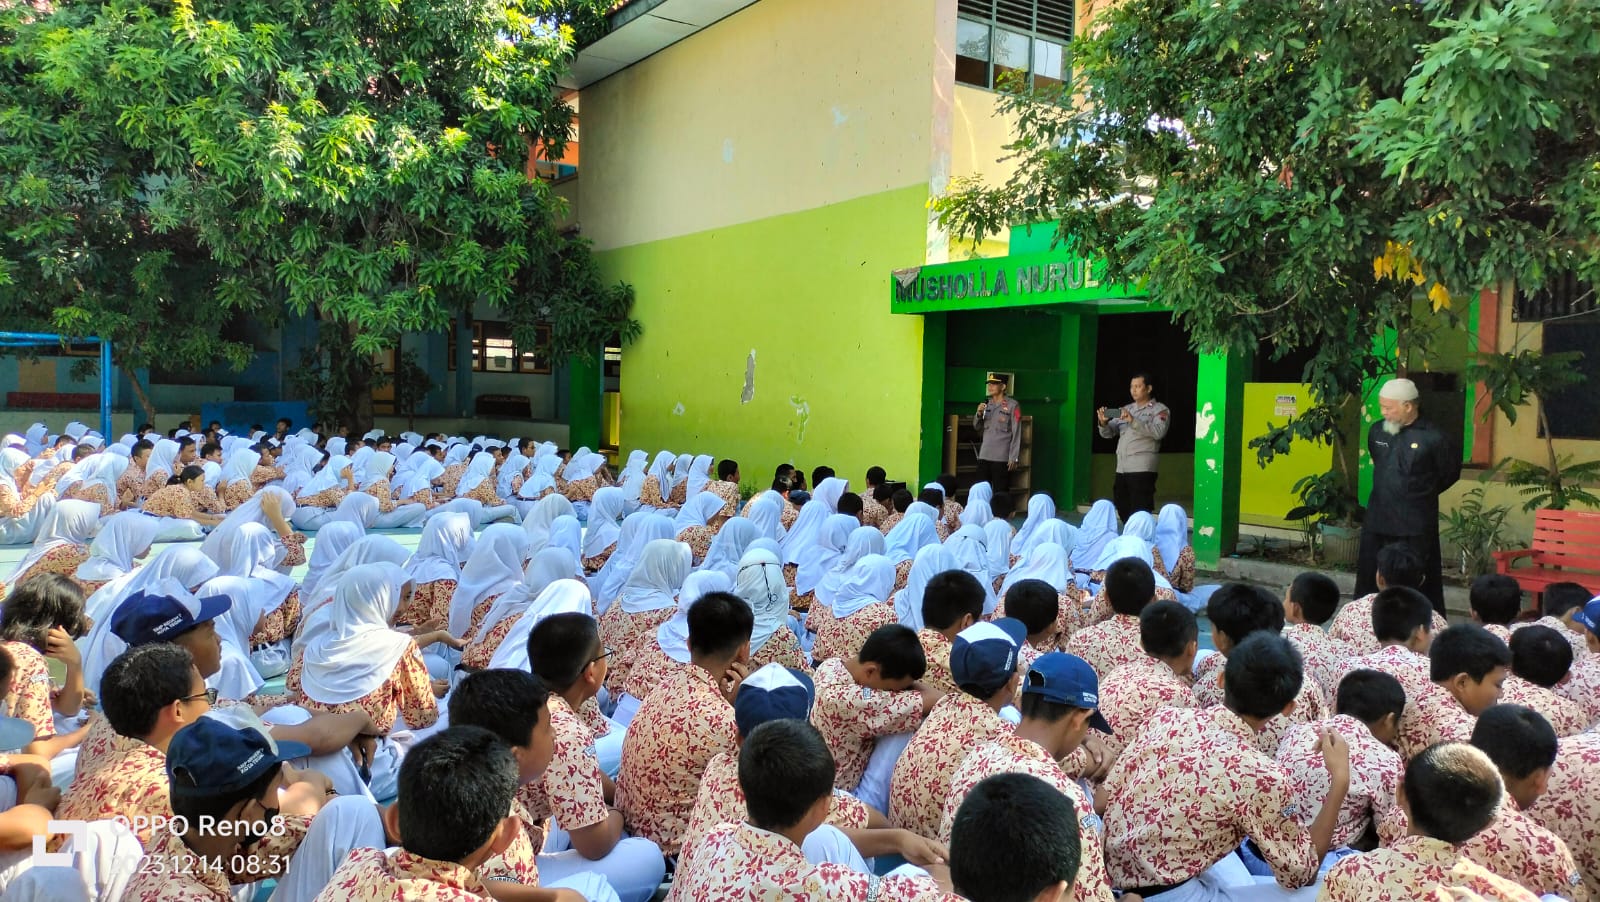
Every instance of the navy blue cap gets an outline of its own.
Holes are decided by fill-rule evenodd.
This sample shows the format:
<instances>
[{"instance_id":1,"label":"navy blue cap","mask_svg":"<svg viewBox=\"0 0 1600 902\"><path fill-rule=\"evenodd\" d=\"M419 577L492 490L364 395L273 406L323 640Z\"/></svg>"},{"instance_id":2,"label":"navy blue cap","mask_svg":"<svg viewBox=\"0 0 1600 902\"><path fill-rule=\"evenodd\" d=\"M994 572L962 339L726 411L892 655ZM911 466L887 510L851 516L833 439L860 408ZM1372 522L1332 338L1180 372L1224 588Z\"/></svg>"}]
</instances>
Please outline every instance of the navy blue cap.
<instances>
[{"instance_id":1,"label":"navy blue cap","mask_svg":"<svg viewBox=\"0 0 1600 902\"><path fill-rule=\"evenodd\" d=\"M1021 693L1041 696L1051 702L1094 711L1089 726L1108 734L1114 733L1109 724L1098 711L1098 678L1092 666L1082 658L1062 652L1052 652L1041 656L1034 661L1023 682Z\"/></svg>"},{"instance_id":2,"label":"navy blue cap","mask_svg":"<svg viewBox=\"0 0 1600 902\"><path fill-rule=\"evenodd\" d=\"M773 720L786 719L808 720L815 694L813 680L805 673L774 663L763 666L749 675L741 684L733 704L735 721L741 736L747 736L763 723Z\"/></svg>"},{"instance_id":3,"label":"navy blue cap","mask_svg":"<svg viewBox=\"0 0 1600 902\"><path fill-rule=\"evenodd\" d=\"M172 796L203 797L221 796L243 789L287 761L308 756L311 751L309 746L292 741L276 742L261 732L250 728L239 729L211 717L203 717L179 730L170 741L166 759Z\"/></svg>"},{"instance_id":4,"label":"navy blue cap","mask_svg":"<svg viewBox=\"0 0 1600 902\"><path fill-rule=\"evenodd\" d=\"M1573 614L1573 618L1576 623L1587 628L1596 635L1600 635L1600 595L1588 601L1583 608Z\"/></svg>"},{"instance_id":5,"label":"navy blue cap","mask_svg":"<svg viewBox=\"0 0 1600 902\"><path fill-rule=\"evenodd\" d=\"M990 622L978 622L961 631L954 639L950 653L950 671L954 682L965 690L976 689L980 697L986 698L1003 688L1016 672L1020 650L1027 637L1026 625L1014 618L1004 617Z\"/></svg>"},{"instance_id":6,"label":"navy blue cap","mask_svg":"<svg viewBox=\"0 0 1600 902\"><path fill-rule=\"evenodd\" d=\"M202 623L213 620L231 608L232 600L224 595L214 595L201 599L189 592L175 580L161 580L146 590L135 593L121 603L113 614L110 625L111 632L131 647L168 641Z\"/></svg>"}]
</instances>

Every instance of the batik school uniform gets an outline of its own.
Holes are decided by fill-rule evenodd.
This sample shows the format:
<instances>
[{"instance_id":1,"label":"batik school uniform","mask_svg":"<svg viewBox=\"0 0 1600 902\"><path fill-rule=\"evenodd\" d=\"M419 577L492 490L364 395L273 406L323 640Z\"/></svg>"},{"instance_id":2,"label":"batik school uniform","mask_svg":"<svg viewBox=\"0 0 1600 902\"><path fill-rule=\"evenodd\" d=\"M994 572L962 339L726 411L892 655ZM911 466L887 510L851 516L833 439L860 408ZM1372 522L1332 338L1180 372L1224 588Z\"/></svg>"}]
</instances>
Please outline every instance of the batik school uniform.
<instances>
[{"instance_id":1,"label":"batik school uniform","mask_svg":"<svg viewBox=\"0 0 1600 902\"><path fill-rule=\"evenodd\" d=\"M717 826L727 823L742 823L748 820L745 796L738 779L738 751L718 755L710 761L702 778L683 842L684 848L693 849ZM867 829L871 818L871 811L865 803L835 788L826 823L841 830Z\"/></svg>"},{"instance_id":2,"label":"batik school uniform","mask_svg":"<svg viewBox=\"0 0 1600 902\"><path fill-rule=\"evenodd\" d=\"M145 513L155 516L176 519L192 520L202 511L196 494L183 486L175 484L166 486L147 497L142 508Z\"/></svg>"},{"instance_id":3,"label":"batik school uniform","mask_svg":"<svg viewBox=\"0 0 1600 902\"><path fill-rule=\"evenodd\" d=\"M280 482L287 478L286 470L279 466L269 466L258 463L253 469L250 478L251 485L257 490L275 482Z\"/></svg>"},{"instance_id":4,"label":"batik school uniform","mask_svg":"<svg viewBox=\"0 0 1600 902\"><path fill-rule=\"evenodd\" d=\"M657 684L671 672L694 665L688 663L676 661L660 649L659 641L639 646L627 677L623 684L623 692L641 700L647 697Z\"/></svg>"},{"instance_id":5,"label":"batik school uniform","mask_svg":"<svg viewBox=\"0 0 1600 902\"><path fill-rule=\"evenodd\" d=\"M1551 768L1546 793L1526 812L1529 817L1565 842L1579 869L1584 889L1590 900L1600 900L1600 825L1600 795L1594 791L1600 784L1600 731L1592 731L1561 740L1556 761Z\"/></svg>"},{"instance_id":6,"label":"batik school uniform","mask_svg":"<svg viewBox=\"0 0 1600 902\"><path fill-rule=\"evenodd\" d=\"M1376 651L1382 646L1372 631L1372 605L1376 595L1370 594L1347 603L1337 611L1328 628L1328 635L1344 644L1350 655L1365 655ZM1432 617L1431 630L1436 633L1449 625L1437 612Z\"/></svg>"},{"instance_id":7,"label":"batik school uniform","mask_svg":"<svg viewBox=\"0 0 1600 902\"><path fill-rule=\"evenodd\" d=\"M1152 549L1153 564L1152 569L1166 579L1176 591L1185 593L1193 591L1196 569L1196 557L1192 546L1185 546L1179 554L1176 562L1165 562L1158 547Z\"/></svg>"},{"instance_id":8,"label":"batik school uniform","mask_svg":"<svg viewBox=\"0 0 1600 902\"><path fill-rule=\"evenodd\" d=\"M14 668L1 705L8 716L24 720L33 725L36 741L56 736L54 720L53 699L55 692L45 657L30 645L15 641L0 642L12 660Z\"/></svg>"},{"instance_id":9,"label":"batik school uniform","mask_svg":"<svg viewBox=\"0 0 1600 902\"><path fill-rule=\"evenodd\" d=\"M361 848L353 851L316 898L316 902L390 902L403 899L409 902L479 902L492 897L479 874L457 863L432 860L398 849L392 855L380 849Z\"/></svg>"},{"instance_id":10,"label":"batik school uniform","mask_svg":"<svg viewBox=\"0 0 1600 902\"><path fill-rule=\"evenodd\" d=\"M1293 710L1286 714L1278 714L1266 721L1261 732L1254 734L1257 747L1268 756L1275 755L1285 734L1296 724L1310 724L1330 717L1333 713L1320 687L1312 680L1303 679ZM1224 698L1222 675L1226 665L1226 656L1216 653L1207 657L1197 668L1194 693L1200 708L1223 704Z\"/></svg>"},{"instance_id":11,"label":"batik school uniform","mask_svg":"<svg viewBox=\"0 0 1600 902\"><path fill-rule=\"evenodd\" d=\"M1148 658L1141 645L1139 617L1115 613L1109 619L1071 632L1064 651L1087 661L1102 680L1119 667Z\"/></svg>"},{"instance_id":12,"label":"batik school uniform","mask_svg":"<svg viewBox=\"0 0 1600 902\"><path fill-rule=\"evenodd\" d=\"M44 573L58 573L75 579L75 573L79 566L90 557L90 545L68 542L51 548L20 573L16 574L13 585L18 585L30 577Z\"/></svg>"},{"instance_id":13,"label":"batik school uniform","mask_svg":"<svg viewBox=\"0 0 1600 902\"><path fill-rule=\"evenodd\" d=\"M832 658L853 657L860 649L872 632L880 627L898 622L893 604L886 601L869 604L844 618L833 616L826 617L817 630L816 639L812 649L813 658L820 661Z\"/></svg>"},{"instance_id":14,"label":"batik school uniform","mask_svg":"<svg viewBox=\"0 0 1600 902\"><path fill-rule=\"evenodd\" d=\"M592 576L599 572L605 565L616 551L617 543L613 542L611 545L594 555L582 558L580 562L587 576Z\"/></svg>"},{"instance_id":15,"label":"batik school uniform","mask_svg":"<svg viewBox=\"0 0 1600 902\"><path fill-rule=\"evenodd\" d=\"M145 481L145 474L142 468L136 468L131 464L117 479L118 503L120 509L129 509L137 507L143 496L143 488Z\"/></svg>"},{"instance_id":16,"label":"batik school uniform","mask_svg":"<svg viewBox=\"0 0 1600 902\"><path fill-rule=\"evenodd\" d=\"M888 515L888 510L872 496L872 491L870 487L860 495L863 502L862 519L863 524L883 530L883 524Z\"/></svg>"},{"instance_id":17,"label":"batik school uniform","mask_svg":"<svg viewBox=\"0 0 1600 902\"><path fill-rule=\"evenodd\" d=\"M467 492L463 497L478 501L486 508L490 508L503 506L507 503L497 495L494 480L490 478L485 478L472 489Z\"/></svg>"},{"instance_id":18,"label":"batik school uniform","mask_svg":"<svg viewBox=\"0 0 1600 902\"><path fill-rule=\"evenodd\" d=\"M646 649L657 645L656 633L659 627L674 615L676 608L668 607L637 613L625 612L621 603L612 603L599 618L599 630L604 644L613 650L605 680L606 688L615 696L623 691L634 662L641 658Z\"/></svg>"},{"instance_id":19,"label":"batik school uniform","mask_svg":"<svg viewBox=\"0 0 1600 902\"><path fill-rule=\"evenodd\" d=\"M1098 709L1115 732L1112 737L1104 737L1114 752L1118 754L1158 710L1169 707L1182 708L1197 708L1191 679L1176 674L1165 662L1146 656L1142 659L1117 667L1100 684Z\"/></svg>"},{"instance_id":20,"label":"batik school uniform","mask_svg":"<svg viewBox=\"0 0 1600 902\"><path fill-rule=\"evenodd\" d=\"M1537 902L1538 897L1510 880L1492 873L1472 861L1455 846L1431 837L1408 835L1387 847L1341 859L1324 877L1319 902L1395 902L1399 900L1458 899L1463 892L1473 894L1469 898L1508 902Z\"/></svg>"},{"instance_id":21,"label":"batik school uniform","mask_svg":"<svg viewBox=\"0 0 1600 902\"><path fill-rule=\"evenodd\" d=\"M844 660L835 658L820 663L814 674L815 698L810 719L834 755L836 766L835 787L853 793L860 783L879 737L914 732L922 722L922 697L918 691L882 692L856 684Z\"/></svg>"},{"instance_id":22,"label":"batik school uniform","mask_svg":"<svg viewBox=\"0 0 1600 902\"><path fill-rule=\"evenodd\" d=\"M718 754L736 751L738 733L731 709L716 679L702 668L691 667L669 673L644 700L629 727L624 742L621 769L616 781L615 800L630 832L655 842L666 856L678 855L698 791L700 780L710 760Z\"/></svg>"},{"instance_id":23,"label":"batik school uniform","mask_svg":"<svg viewBox=\"0 0 1600 902\"><path fill-rule=\"evenodd\" d=\"M216 493L210 486L203 485L198 489L194 490L195 502L202 512L218 516L222 516L227 512L221 500Z\"/></svg>"},{"instance_id":24,"label":"batik school uniform","mask_svg":"<svg viewBox=\"0 0 1600 902\"><path fill-rule=\"evenodd\" d=\"M167 486L168 482L173 474L169 469L146 469L145 478L140 494L143 498L148 499Z\"/></svg>"},{"instance_id":25,"label":"batik school uniform","mask_svg":"<svg viewBox=\"0 0 1600 902\"><path fill-rule=\"evenodd\" d=\"M1568 641L1572 647L1575 660L1585 657L1590 654L1585 637L1580 633L1569 628L1560 618L1545 616L1536 621L1512 624L1509 629L1511 633L1528 626L1537 625L1552 629Z\"/></svg>"},{"instance_id":26,"label":"batik school uniform","mask_svg":"<svg viewBox=\"0 0 1600 902\"><path fill-rule=\"evenodd\" d=\"M602 486L597 474L582 478L566 482L560 493L574 503L591 501L595 492Z\"/></svg>"},{"instance_id":27,"label":"batik school uniform","mask_svg":"<svg viewBox=\"0 0 1600 902\"><path fill-rule=\"evenodd\" d=\"M440 496L447 498L454 498L458 487L468 468L466 463L458 463L444 467L444 471L438 478L435 483L437 487L436 493Z\"/></svg>"},{"instance_id":28,"label":"batik school uniform","mask_svg":"<svg viewBox=\"0 0 1600 902\"><path fill-rule=\"evenodd\" d=\"M1083 790L1072 780L1041 746L1006 731L992 741L973 749L965 758L952 779L941 818L939 841L948 846L955 816L962 802L977 784L988 777L1005 773L1023 773L1038 778L1072 801L1080 824L1080 869L1068 899L1078 902L1111 902L1113 896L1105 866L1103 824Z\"/></svg>"},{"instance_id":29,"label":"batik school uniform","mask_svg":"<svg viewBox=\"0 0 1600 902\"><path fill-rule=\"evenodd\" d=\"M1275 758L1290 778L1290 790L1298 819L1309 829L1332 784L1318 745L1323 731L1333 731L1344 737L1350 749L1349 787L1332 835L1330 850L1352 844L1374 826L1382 843L1388 845L1407 833L1407 822L1395 796L1404 772L1404 762L1395 751L1377 740L1365 724L1349 715L1337 715L1324 721L1293 726L1281 742Z\"/></svg>"},{"instance_id":30,"label":"batik school uniform","mask_svg":"<svg viewBox=\"0 0 1600 902\"><path fill-rule=\"evenodd\" d=\"M1514 798L1507 793L1489 826L1458 846L1459 852L1496 875L1512 880L1536 896L1547 895L1587 902L1588 892L1583 888L1582 877L1570 851L1564 841L1523 813Z\"/></svg>"},{"instance_id":31,"label":"batik school uniform","mask_svg":"<svg viewBox=\"0 0 1600 902\"><path fill-rule=\"evenodd\" d=\"M263 617L249 640L252 647L273 644L292 637L297 630L301 619L302 607L299 587L290 590L279 605Z\"/></svg>"},{"instance_id":32,"label":"batik school uniform","mask_svg":"<svg viewBox=\"0 0 1600 902\"><path fill-rule=\"evenodd\" d=\"M1069 583L1065 591L1058 593L1058 613L1054 634L1054 645L1043 650L1065 650L1069 638L1086 627L1083 620L1085 610L1084 605L1088 595ZM1006 616L1004 594L997 591L998 603L992 619Z\"/></svg>"},{"instance_id":33,"label":"batik school uniform","mask_svg":"<svg viewBox=\"0 0 1600 902\"><path fill-rule=\"evenodd\" d=\"M19 519L33 512L40 499L48 493L29 488L24 480L15 482L21 489L21 495L11 485L0 482L0 519Z\"/></svg>"},{"instance_id":34,"label":"batik school uniform","mask_svg":"<svg viewBox=\"0 0 1600 902\"><path fill-rule=\"evenodd\" d=\"M1575 658L1569 672L1567 680L1557 685L1554 690L1557 694L1580 705L1591 722L1600 722L1600 655L1589 654L1581 658Z\"/></svg>"},{"instance_id":35,"label":"batik school uniform","mask_svg":"<svg viewBox=\"0 0 1600 902\"><path fill-rule=\"evenodd\" d=\"M221 486L220 497L226 509L231 512L250 500L256 490L252 480L238 479Z\"/></svg>"},{"instance_id":36,"label":"batik school uniform","mask_svg":"<svg viewBox=\"0 0 1600 902\"><path fill-rule=\"evenodd\" d=\"M904 513L892 509L887 512L882 520L878 525L881 532L886 536L903 519Z\"/></svg>"},{"instance_id":37,"label":"batik school uniform","mask_svg":"<svg viewBox=\"0 0 1600 902\"><path fill-rule=\"evenodd\" d=\"M438 579L415 585L411 599L397 611L394 622L398 625L414 626L430 622L448 622L450 603L457 585L457 579Z\"/></svg>"},{"instance_id":38,"label":"batik school uniform","mask_svg":"<svg viewBox=\"0 0 1600 902\"><path fill-rule=\"evenodd\" d=\"M1294 889L1312 884L1321 863L1309 832L1294 815L1290 778L1280 765L1258 749L1253 729L1228 708L1194 709L1165 708L1157 712L1116 761L1104 787L1109 800L1105 815L1108 873L1113 887L1151 896L1195 879L1233 852L1249 836L1283 888Z\"/></svg>"},{"instance_id":39,"label":"batik school uniform","mask_svg":"<svg viewBox=\"0 0 1600 902\"><path fill-rule=\"evenodd\" d=\"M1396 745L1401 756L1408 760L1432 744L1442 741L1469 741L1476 718L1466 713L1446 690L1431 681L1429 659L1402 646L1392 644L1372 653L1346 659L1344 674L1359 669L1372 669L1394 676L1406 694L1406 703L1400 722Z\"/></svg>"},{"instance_id":40,"label":"batik school uniform","mask_svg":"<svg viewBox=\"0 0 1600 902\"><path fill-rule=\"evenodd\" d=\"M147 851L120 897L127 902L228 902L234 898L237 888L223 869L202 864L194 851L169 829L163 829L145 844ZM251 881L282 876L281 869L304 840L312 824L312 817L281 814L272 831L250 849L260 870L242 875L239 879Z\"/></svg>"},{"instance_id":41,"label":"batik school uniform","mask_svg":"<svg viewBox=\"0 0 1600 902\"><path fill-rule=\"evenodd\" d=\"M1342 674L1345 660L1353 655L1343 643L1329 635L1318 625L1306 623L1286 623L1281 634L1292 643L1301 654L1305 676L1315 681L1329 699L1336 698L1337 682Z\"/></svg>"},{"instance_id":42,"label":"batik school uniform","mask_svg":"<svg viewBox=\"0 0 1600 902\"><path fill-rule=\"evenodd\" d=\"M640 502L641 506L655 509L659 511L667 511L672 507L671 503L662 496L660 480L655 476L647 476L641 487L640 496Z\"/></svg>"},{"instance_id":43,"label":"batik school uniform","mask_svg":"<svg viewBox=\"0 0 1600 902\"><path fill-rule=\"evenodd\" d=\"M1507 675L1498 704L1517 704L1533 709L1550 722L1558 737L1572 736L1585 731L1594 722L1580 704L1558 694L1555 690L1537 685L1515 675Z\"/></svg>"},{"instance_id":44,"label":"batik school uniform","mask_svg":"<svg viewBox=\"0 0 1600 902\"><path fill-rule=\"evenodd\" d=\"M949 669L950 654L953 646L953 641L934 629L922 628L917 635L925 653L926 669L922 683L947 694L961 693Z\"/></svg>"},{"instance_id":45,"label":"batik school uniform","mask_svg":"<svg viewBox=\"0 0 1600 902\"><path fill-rule=\"evenodd\" d=\"M914 902L945 898L936 883L927 878L904 876L877 877L830 862L814 864L807 861L800 847L787 838L746 823L731 823L718 826L700 844L687 850L676 872L667 902L766 902L783 898L813 902Z\"/></svg>"},{"instance_id":46,"label":"batik school uniform","mask_svg":"<svg viewBox=\"0 0 1600 902\"><path fill-rule=\"evenodd\" d=\"M99 505L101 509L101 516L109 516L117 512L118 508L116 500L107 497L107 492L103 484L95 483L91 485L83 482L78 482L70 487L62 496L64 499L85 501Z\"/></svg>"},{"instance_id":47,"label":"batik school uniform","mask_svg":"<svg viewBox=\"0 0 1600 902\"><path fill-rule=\"evenodd\" d=\"M686 544L690 547L693 557L693 562L696 567L704 561L719 527L708 525L686 527L677 534L676 541Z\"/></svg>"},{"instance_id":48,"label":"batik school uniform","mask_svg":"<svg viewBox=\"0 0 1600 902\"><path fill-rule=\"evenodd\" d=\"M419 729L434 725L438 718L438 707L430 676L419 650L413 642L400 657L394 671L385 683L373 692L353 701L337 703L323 703L305 694L302 680L304 657L297 655L286 676L286 686L293 703L314 713L345 713L361 710L370 716L379 734L387 734L394 728L398 719L402 719L408 729Z\"/></svg>"},{"instance_id":49,"label":"batik school uniform","mask_svg":"<svg viewBox=\"0 0 1600 902\"><path fill-rule=\"evenodd\" d=\"M68 791L63 795L55 813L62 820L96 821L122 817L129 822L142 845L148 845L152 835L154 818L172 818L165 752L138 739L124 737L126 741L118 744L90 771L77 773ZM59 836L54 845L57 849L65 838Z\"/></svg>"},{"instance_id":50,"label":"batik school uniform","mask_svg":"<svg viewBox=\"0 0 1600 902\"><path fill-rule=\"evenodd\" d=\"M799 516L800 511L799 507L794 504L785 497L782 510L780 512L780 524L785 531L792 529Z\"/></svg>"},{"instance_id":51,"label":"batik school uniform","mask_svg":"<svg viewBox=\"0 0 1600 902\"><path fill-rule=\"evenodd\" d=\"M946 696L936 704L896 762L890 786L888 818L891 826L905 829L931 839L939 835L940 821L953 776L968 752L1011 729L987 703L961 691Z\"/></svg>"},{"instance_id":52,"label":"batik school uniform","mask_svg":"<svg viewBox=\"0 0 1600 902\"><path fill-rule=\"evenodd\" d=\"M725 505L718 516L724 519L734 516L737 512L741 501L741 495L738 483L720 480L710 480L703 490L714 494L723 499Z\"/></svg>"}]
</instances>

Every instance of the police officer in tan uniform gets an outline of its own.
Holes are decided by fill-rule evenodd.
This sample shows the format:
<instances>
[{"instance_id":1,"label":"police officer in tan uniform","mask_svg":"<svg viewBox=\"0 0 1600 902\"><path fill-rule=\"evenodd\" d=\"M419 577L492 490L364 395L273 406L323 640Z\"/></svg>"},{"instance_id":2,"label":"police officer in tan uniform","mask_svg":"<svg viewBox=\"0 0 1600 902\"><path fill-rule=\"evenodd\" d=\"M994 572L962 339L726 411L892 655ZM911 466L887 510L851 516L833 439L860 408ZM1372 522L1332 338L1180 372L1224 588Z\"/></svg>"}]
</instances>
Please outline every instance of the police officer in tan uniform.
<instances>
[{"instance_id":1,"label":"police officer in tan uniform","mask_svg":"<svg viewBox=\"0 0 1600 902\"><path fill-rule=\"evenodd\" d=\"M1117 462L1113 496L1119 516L1124 523L1136 511L1154 511L1155 493L1160 444L1170 426L1170 409L1154 399L1153 385L1145 374L1136 374L1130 380L1130 393L1133 403L1113 411L1102 407L1097 412L1098 432L1103 438L1117 438Z\"/></svg>"},{"instance_id":2,"label":"police officer in tan uniform","mask_svg":"<svg viewBox=\"0 0 1600 902\"><path fill-rule=\"evenodd\" d=\"M987 400L978 405L973 424L981 439L977 463L978 480L988 482L995 493L1009 492L1009 475L1017 466L1020 449L1022 416L1019 404L1006 396L1006 381L991 373L986 382Z\"/></svg>"}]
</instances>

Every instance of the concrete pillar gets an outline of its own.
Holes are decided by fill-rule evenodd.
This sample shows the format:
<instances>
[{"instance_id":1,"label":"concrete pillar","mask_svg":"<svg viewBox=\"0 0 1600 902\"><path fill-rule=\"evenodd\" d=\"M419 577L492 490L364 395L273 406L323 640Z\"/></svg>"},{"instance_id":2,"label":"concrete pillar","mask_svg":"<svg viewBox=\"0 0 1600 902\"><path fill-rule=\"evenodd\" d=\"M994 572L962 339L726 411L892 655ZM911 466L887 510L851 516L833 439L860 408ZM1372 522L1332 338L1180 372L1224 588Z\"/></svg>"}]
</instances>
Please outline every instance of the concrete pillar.
<instances>
[{"instance_id":1,"label":"concrete pillar","mask_svg":"<svg viewBox=\"0 0 1600 902\"><path fill-rule=\"evenodd\" d=\"M915 496L922 485L932 480L942 473L944 448L947 438L945 431L945 379L947 344L947 315L943 313L930 313L923 316L922 355L922 393L920 410L921 436L917 478L909 488Z\"/></svg>"},{"instance_id":2,"label":"concrete pillar","mask_svg":"<svg viewBox=\"0 0 1600 902\"><path fill-rule=\"evenodd\" d=\"M454 414L459 417L467 417L473 415L473 361L472 357L474 344L473 321L471 312L464 311L459 313L455 324L456 336L456 354Z\"/></svg>"},{"instance_id":3,"label":"concrete pillar","mask_svg":"<svg viewBox=\"0 0 1600 902\"><path fill-rule=\"evenodd\" d=\"M1244 385L1250 375L1252 360L1249 355L1204 354L1199 357L1194 488L1194 530L1192 540L1199 568L1214 568L1234 550L1238 539L1242 449L1245 441L1242 423Z\"/></svg>"},{"instance_id":4,"label":"concrete pillar","mask_svg":"<svg viewBox=\"0 0 1600 902\"><path fill-rule=\"evenodd\" d=\"M1098 330L1098 314L1091 310L1080 312L1064 312L1060 318L1061 324L1058 368L1063 376L1065 391L1061 406L1061 424L1059 430L1060 454L1056 483L1061 487L1056 499L1059 508L1068 509L1091 501L1094 415L1094 387Z\"/></svg>"},{"instance_id":5,"label":"concrete pillar","mask_svg":"<svg viewBox=\"0 0 1600 902\"><path fill-rule=\"evenodd\" d=\"M604 384L601 348L596 350L594 356L588 359L574 357L568 361L569 393L568 416L569 433L568 446L574 449L585 446L595 450L600 447Z\"/></svg>"}]
</instances>

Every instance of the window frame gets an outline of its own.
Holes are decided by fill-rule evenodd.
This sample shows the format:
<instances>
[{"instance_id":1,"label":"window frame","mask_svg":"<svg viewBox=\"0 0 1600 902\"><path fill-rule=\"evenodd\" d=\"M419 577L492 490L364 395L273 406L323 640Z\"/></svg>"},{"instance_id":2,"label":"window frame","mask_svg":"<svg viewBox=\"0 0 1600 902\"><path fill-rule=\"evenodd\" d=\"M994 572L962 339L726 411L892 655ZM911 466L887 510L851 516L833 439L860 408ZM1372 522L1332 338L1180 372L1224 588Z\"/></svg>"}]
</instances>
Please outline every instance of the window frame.
<instances>
[{"instance_id":1,"label":"window frame","mask_svg":"<svg viewBox=\"0 0 1600 902\"><path fill-rule=\"evenodd\" d=\"M1063 37L1053 30L1040 30L1039 0L1031 0L1031 23L1027 27L1002 19L1001 0L963 0L958 6L958 41L955 49L959 68L962 57L959 36L961 22L982 26L987 30L986 51L987 57L984 61L985 83L981 84L963 80L958 76L955 82L986 90L998 90L996 79L995 41L998 29L1025 38L1027 42L1027 58L1025 67L1032 85L1038 87L1040 78L1049 78L1036 71L1036 62L1040 59L1039 45L1041 41L1061 47L1062 70L1059 79L1049 79L1059 84L1069 81L1071 46L1075 33ZM1073 29L1076 24L1077 4L1072 2L1069 7Z\"/></svg>"},{"instance_id":2,"label":"window frame","mask_svg":"<svg viewBox=\"0 0 1600 902\"><path fill-rule=\"evenodd\" d=\"M512 344L511 367L504 370L488 368L488 327L494 327L497 333L503 331L505 336L510 336L510 324L504 321L490 320L474 320L472 324L473 330L473 361L472 372L499 375L552 375L553 366L548 358L538 357L531 351ZM456 372L457 334L455 329L447 330L447 371ZM540 322L535 324L537 345L549 341L552 327L550 323ZM496 334L495 341L509 340ZM523 359L531 356L531 360Z\"/></svg>"}]
</instances>

